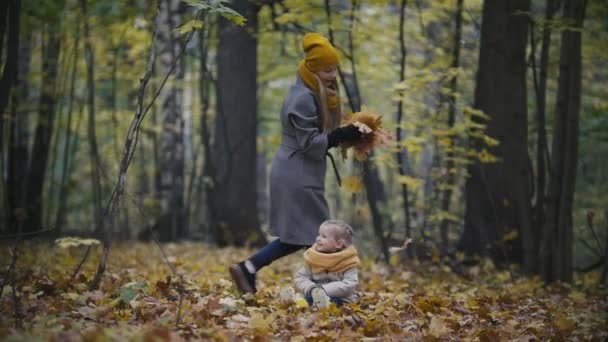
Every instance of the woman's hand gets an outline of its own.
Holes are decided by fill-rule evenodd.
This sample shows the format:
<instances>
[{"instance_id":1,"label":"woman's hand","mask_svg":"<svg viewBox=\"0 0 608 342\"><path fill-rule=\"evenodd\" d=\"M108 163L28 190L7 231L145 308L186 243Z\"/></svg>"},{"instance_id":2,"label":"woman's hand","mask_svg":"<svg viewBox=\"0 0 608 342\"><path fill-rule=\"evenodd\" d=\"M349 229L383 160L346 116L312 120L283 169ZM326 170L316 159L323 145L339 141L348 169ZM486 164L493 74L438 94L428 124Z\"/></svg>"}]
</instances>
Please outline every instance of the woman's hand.
<instances>
[{"instance_id":1,"label":"woman's hand","mask_svg":"<svg viewBox=\"0 0 608 342\"><path fill-rule=\"evenodd\" d=\"M357 126L350 124L345 126L337 128L331 131L328 135L328 149L334 147L338 146L341 142L350 142L360 140L363 134Z\"/></svg>"}]
</instances>

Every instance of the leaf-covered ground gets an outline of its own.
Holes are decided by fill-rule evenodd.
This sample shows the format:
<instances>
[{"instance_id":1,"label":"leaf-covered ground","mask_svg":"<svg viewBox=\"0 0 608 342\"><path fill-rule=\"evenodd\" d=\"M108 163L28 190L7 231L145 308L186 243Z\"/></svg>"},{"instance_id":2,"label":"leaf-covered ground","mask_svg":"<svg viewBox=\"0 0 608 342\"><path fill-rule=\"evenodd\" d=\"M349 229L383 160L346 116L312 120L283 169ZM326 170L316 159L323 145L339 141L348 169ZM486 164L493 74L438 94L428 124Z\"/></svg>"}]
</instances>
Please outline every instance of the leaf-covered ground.
<instances>
[{"instance_id":1,"label":"leaf-covered ground","mask_svg":"<svg viewBox=\"0 0 608 342\"><path fill-rule=\"evenodd\" d=\"M71 341L128 340L277 340L426 340L530 341L535 340L606 340L608 336L608 301L606 289L597 286L597 275L578 277L574 286L556 285L546 288L538 280L520 277L514 272L496 270L490 262L459 270L458 275L445 265L400 263L391 274L383 265L365 262L360 273L362 301L356 305L313 312L299 301L291 304L280 303L279 288L291 285L291 275L300 262L301 253L282 259L262 271L258 277L259 292L255 296L239 294L229 281L227 266L249 255L249 249L219 249L196 243L163 245L169 260L183 276L183 282L171 274L157 246L150 244L113 245L110 254L110 262L99 291L87 291L87 285L93 276L100 252L98 246L74 281L69 279L84 252L83 248L60 248L48 245L22 245L17 271L17 289L20 330L15 329L15 313L11 286L5 286L0 303L0 340L67 340ZM8 247L4 247L1 255L3 267L9 263ZM180 323L176 325L181 296Z\"/></svg>"}]
</instances>

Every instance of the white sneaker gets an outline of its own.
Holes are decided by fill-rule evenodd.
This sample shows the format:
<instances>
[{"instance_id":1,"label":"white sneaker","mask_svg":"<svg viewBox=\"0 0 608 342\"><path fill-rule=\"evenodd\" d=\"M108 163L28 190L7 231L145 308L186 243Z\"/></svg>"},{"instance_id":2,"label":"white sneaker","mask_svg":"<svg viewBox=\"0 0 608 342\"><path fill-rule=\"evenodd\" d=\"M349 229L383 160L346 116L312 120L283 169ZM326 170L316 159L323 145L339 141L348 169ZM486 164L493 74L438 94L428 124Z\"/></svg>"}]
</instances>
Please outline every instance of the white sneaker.
<instances>
[{"instance_id":1,"label":"white sneaker","mask_svg":"<svg viewBox=\"0 0 608 342\"><path fill-rule=\"evenodd\" d=\"M315 307L319 309L325 309L329 307L330 302L329 298L326 293L322 288L315 288L311 291L311 295L313 303L313 307Z\"/></svg>"},{"instance_id":2,"label":"white sneaker","mask_svg":"<svg viewBox=\"0 0 608 342\"><path fill-rule=\"evenodd\" d=\"M296 295L295 291L292 287L288 286L284 287L282 287L279 294L280 298L281 303L294 303L296 300Z\"/></svg>"}]
</instances>

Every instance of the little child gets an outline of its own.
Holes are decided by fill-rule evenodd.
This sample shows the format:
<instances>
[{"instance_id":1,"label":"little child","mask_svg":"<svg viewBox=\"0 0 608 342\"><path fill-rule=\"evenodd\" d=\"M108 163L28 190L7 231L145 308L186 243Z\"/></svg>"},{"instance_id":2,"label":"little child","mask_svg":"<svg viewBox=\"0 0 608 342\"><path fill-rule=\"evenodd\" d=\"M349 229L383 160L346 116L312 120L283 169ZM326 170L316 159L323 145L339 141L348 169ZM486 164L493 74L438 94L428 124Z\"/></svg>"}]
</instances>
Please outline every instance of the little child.
<instances>
[{"instance_id":1,"label":"little child","mask_svg":"<svg viewBox=\"0 0 608 342\"><path fill-rule=\"evenodd\" d=\"M335 220L329 220L322 223L319 228L319 233L313 246L304 252L304 266L295 273L295 287L303 294L310 305L319 308L328 308L329 302L333 302L338 306L358 300L357 288L359 284L358 277L358 266L360 262L356 248L352 244L353 228L345 222Z\"/></svg>"}]
</instances>

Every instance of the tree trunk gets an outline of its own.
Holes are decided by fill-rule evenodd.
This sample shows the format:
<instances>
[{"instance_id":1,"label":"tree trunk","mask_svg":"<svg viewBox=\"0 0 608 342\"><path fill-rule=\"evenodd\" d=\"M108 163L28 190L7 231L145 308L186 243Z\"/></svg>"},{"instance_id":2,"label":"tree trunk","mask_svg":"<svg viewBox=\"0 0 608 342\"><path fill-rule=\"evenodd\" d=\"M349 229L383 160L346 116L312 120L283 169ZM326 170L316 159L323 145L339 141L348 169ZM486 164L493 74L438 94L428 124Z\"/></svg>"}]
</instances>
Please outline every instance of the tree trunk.
<instances>
[{"instance_id":1,"label":"tree trunk","mask_svg":"<svg viewBox=\"0 0 608 342\"><path fill-rule=\"evenodd\" d=\"M184 77L183 60L177 59L182 46L179 34L173 30L180 25L182 8L179 0L161 0L160 25L158 34L160 51L160 59L159 74L166 75L175 63L173 80L161 91L162 127L159 158L160 162L160 187L159 191L161 212L157 224L160 240L169 241L183 237L184 221L183 197L184 191L184 122L182 114L183 104L183 96L182 83Z\"/></svg>"},{"instance_id":2,"label":"tree trunk","mask_svg":"<svg viewBox=\"0 0 608 342\"><path fill-rule=\"evenodd\" d=\"M547 202L546 221L543 232L543 240L541 246L541 272L543 279L547 282L559 280L568 282L572 281L573 233L572 210L578 153L579 120L581 101L581 75L582 69L581 46L581 31L585 10L585 3L578 0L566 0L564 8L564 21L568 23L569 28L564 29L561 36L560 67L556 105L556 116L554 123L550 177Z\"/></svg>"},{"instance_id":3,"label":"tree trunk","mask_svg":"<svg viewBox=\"0 0 608 342\"><path fill-rule=\"evenodd\" d=\"M83 16L85 57L87 73L87 100L88 114L87 137L89 144L89 156L91 163L91 176L93 199L93 210L94 226L96 226L96 235L100 234L100 230L102 226L99 222L101 221L102 211L101 167L102 167L97 145L95 121L96 117L95 112L95 84L94 75L95 57L91 42L90 32L88 18L87 0L80 0L80 4Z\"/></svg>"},{"instance_id":4,"label":"tree trunk","mask_svg":"<svg viewBox=\"0 0 608 342\"><path fill-rule=\"evenodd\" d=\"M508 251L503 239L506 234L514 230L525 239L530 229L529 172L527 142L526 66L525 53L527 37L528 20L525 14L530 8L530 0L511 0L507 1L484 1L479 64L475 93L475 108L482 110L490 118L487 123L486 134L499 140L499 146L485 147L478 142L473 144L478 150L485 149L500 159L498 163L475 163L469 166L468 171L470 175L466 182L466 200L465 227L459 247L469 254L480 253L491 256L498 262L521 261L521 249L518 238L509 245L514 248ZM534 259L535 251L524 249L523 260Z\"/></svg>"},{"instance_id":5,"label":"tree trunk","mask_svg":"<svg viewBox=\"0 0 608 342\"><path fill-rule=\"evenodd\" d=\"M401 0L399 26L400 59L400 66L399 81L402 82L405 80L405 73L407 52L405 44L405 21L407 0ZM401 194L403 202L403 206L405 226L405 237L412 237L411 228L411 222L409 206L408 187L404 182L401 186ZM397 118L396 122L397 126L396 133L396 138L397 144L399 147L402 137L402 129L401 124L403 116L403 102L400 98L397 105ZM402 176L406 175L407 152L406 149L396 152L396 156L399 174ZM408 250L409 253L412 250Z\"/></svg>"},{"instance_id":6,"label":"tree trunk","mask_svg":"<svg viewBox=\"0 0 608 342\"><path fill-rule=\"evenodd\" d=\"M79 55L79 40L80 26L78 26L76 30L74 45L74 58L72 64L73 65L70 80L69 96L67 106L67 118L65 138L63 149L63 154L61 180L59 186L59 195L57 199L57 211L54 224L55 236L60 236L65 218L65 214L68 191L67 181L70 174L70 156L73 160L73 155L70 153L72 144L72 119L75 90L77 67L77 63Z\"/></svg>"},{"instance_id":7,"label":"tree trunk","mask_svg":"<svg viewBox=\"0 0 608 342\"><path fill-rule=\"evenodd\" d=\"M546 176L546 164L547 146L546 121L545 117L547 73L549 61L549 53L551 37L551 22L555 13L559 7L559 0L546 0L545 19L543 24L539 71L537 80L536 69L533 70L536 98L536 123L537 127L536 156L536 164L537 168L536 179L536 195L534 207L534 223L531 228L532 242L534 251L539 249L542 234L541 233L545 223ZM531 262L526 265L525 270L528 274L534 274L538 272L539 263L537 258L536 262ZM532 58L533 66L535 66L535 53L534 28L531 26L531 34Z\"/></svg>"},{"instance_id":8,"label":"tree trunk","mask_svg":"<svg viewBox=\"0 0 608 342\"><path fill-rule=\"evenodd\" d=\"M31 32L25 32L22 37L19 47L19 62L17 80L15 84L15 88L12 94L10 118L9 123L7 174L7 211L9 222L9 231L17 232L17 225L22 224L24 218L23 214L26 207L25 198L27 182L24 176L27 172L29 149L28 115L31 109L29 94L29 85L28 81L31 58L31 41L32 37Z\"/></svg>"},{"instance_id":9,"label":"tree trunk","mask_svg":"<svg viewBox=\"0 0 608 342\"><path fill-rule=\"evenodd\" d=\"M387 240L385 234L385 228L379 207L386 204L386 197L383 185L376 170L370 160L363 163L363 182L366 190L368 203L371 213L375 233L380 242L381 252L387 264L389 261L389 257ZM357 112L361 110L361 106L362 100L360 94L357 77L354 44L352 33L355 22L354 17L355 11L359 5L356 1L351 1L351 11L349 17L348 52L349 60L351 64L352 74L345 74L340 66L338 66L338 72L352 112ZM329 39L333 46L337 46L334 37L332 25L332 21L330 1L325 0L324 3L328 26ZM369 159L373 158L373 152L369 154Z\"/></svg>"},{"instance_id":10,"label":"tree trunk","mask_svg":"<svg viewBox=\"0 0 608 342\"><path fill-rule=\"evenodd\" d=\"M5 166L10 170L13 166L10 162L10 155L8 161L4 158L5 148L5 121L14 123L14 117L8 116L10 120L5 120L6 117L5 112L13 85L17 82L19 62L19 48L21 4L19 0L4 0L0 5L0 66L3 66L2 73L0 79L0 191L0 209L7 214L0 215L0 232L16 232L17 229L12 222L15 214L14 209L16 204L12 202L10 191L6 189L13 186L9 179L5 179L5 175L10 176L10 171L6 173ZM7 36L7 52L6 61L2 61L3 55L5 32ZM9 136L7 140L9 147L9 156L13 137ZM11 124L9 132L13 129Z\"/></svg>"},{"instance_id":11,"label":"tree trunk","mask_svg":"<svg viewBox=\"0 0 608 342\"><path fill-rule=\"evenodd\" d=\"M42 77L42 88L40 98L38 116L38 120L35 131L35 135L28 169L27 186L27 194L26 201L28 209L24 232L31 232L41 229L42 221L42 200L43 186L46 172L55 115L56 95L56 87L58 63L58 58L60 51L60 34L58 25L54 25L49 28L48 35L43 54Z\"/></svg>"},{"instance_id":12,"label":"tree trunk","mask_svg":"<svg viewBox=\"0 0 608 342\"><path fill-rule=\"evenodd\" d=\"M219 43L217 54L217 117L215 125L215 139L213 149L213 161L215 173L213 188L209 200L211 205L214 234L219 245L241 245L245 243L260 245L266 242L259 225L256 186L257 172L256 165L257 95L257 12L259 8L248 0L235 0L232 8L242 14L247 20L244 27L239 27L224 18L220 18L218 27Z\"/></svg>"},{"instance_id":13,"label":"tree trunk","mask_svg":"<svg viewBox=\"0 0 608 342\"><path fill-rule=\"evenodd\" d=\"M0 4L0 65L5 65L3 60L4 56L3 51L4 53L4 39L7 27L9 8L10 1L2 1Z\"/></svg>"},{"instance_id":14,"label":"tree trunk","mask_svg":"<svg viewBox=\"0 0 608 342\"><path fill-rule=\"evenodd\" d=\"M453 135L450 139L450 144L446 147L447 151L446 156L446 163L445 167L447 176L447 184L446 188L443 192L441 202L441 210L445 212L449 212L452 194L452 190L455 186L454 157L455 139L457 138ZM462 25L462 20L463 0L458 0L455 16L455 26L453 40L453 44L451 68L456 70L460 64L460 48ZM458 89L458 76L455 74L450 83L450 88L448 122L448 128L450 129L455 125L456 103L457 99L455 95ZM449 225L449 220L443 219L440 226L441 243L442 251L446 253L449 247L448 237Z\"/></svg>"},{"instance_id":15,"label":"tree trunk","mask_svg":"<svg viewBox=\"0 0 608 342\"><path fill-rule=\"evenodd\" d=\"M0 113L4 113L8 102L11 89L17 78L19 56L18 55L21 4L21 0L6 0L0 7L1 23L8 19L7 42L7 55L6 60L0 81ZM0 128L3 128L4 119L0 117ZM4 35L0 44L3 45Z\"/></svg>"},{"instance_id":16,"label":"tree trunk","mask_svg":"<svg viewBox=\"0 0 608 342\"><path fill-rule=\"evenodd\" d=\"M207 66L207 61L209 54L210 29L204 29L204 31L199 31L200 74L199 77L199 95L201 103L201 141L203 149L203 155L202 178L197 188L197 193L196 198L202 202L202 205L198 205L199 211L197 218L206 229L202 232L206 241L209 241L208 231L209 223L214 223L210 216L210 203L209 199L212 189L209 181L215 178L212 164L210 160L211 157L210 132L208 121L208 113L210 106L210 88L212 84L211 76Z\"/></svg>"}]
</instances>

